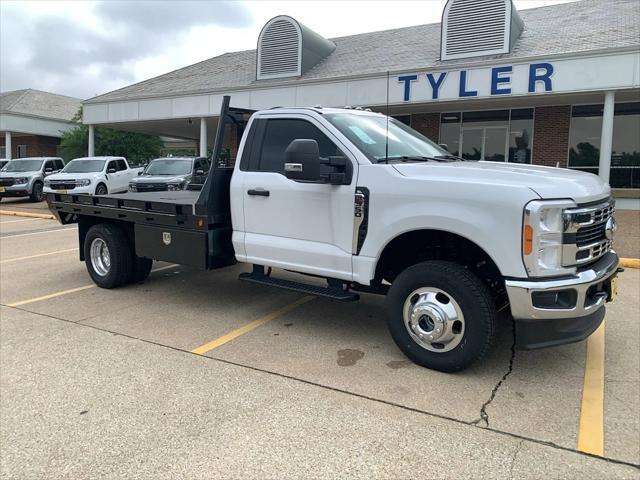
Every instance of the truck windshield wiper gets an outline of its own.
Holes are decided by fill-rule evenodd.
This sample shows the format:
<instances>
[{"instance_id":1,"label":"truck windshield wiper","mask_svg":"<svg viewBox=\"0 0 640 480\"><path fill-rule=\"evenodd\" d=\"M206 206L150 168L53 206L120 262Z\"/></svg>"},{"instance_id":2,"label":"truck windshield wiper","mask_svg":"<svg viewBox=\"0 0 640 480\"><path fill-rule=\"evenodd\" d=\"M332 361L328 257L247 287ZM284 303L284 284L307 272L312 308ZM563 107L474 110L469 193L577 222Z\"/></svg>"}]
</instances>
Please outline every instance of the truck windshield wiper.
<instances>
[{"instance_id":1,"label":"truck windshield wiper","mask_svg":"<svg viewBox=\"0 0 640 480\"><path fill-rule=\"evenodd\" d=\"M404 162L415 161L432 161L445 162L448 160L440 156L436 156L432 157L428 156L410 155L397 155L378 159L375 163L386 163L389 161L400 161Z\"/></svg>"},{"instance_id":2,"label":"truck windshield wiper","mask_svg":"<svg viewBox=\"0 0 640 480\"><path fill-rule=\"evenodd\" d=\"M465 159L461 157L451 154L448 154L444 155L438 155L434 158L445 159L460 161L468 161L468 159Z\"/></svg>"}]
</instances>

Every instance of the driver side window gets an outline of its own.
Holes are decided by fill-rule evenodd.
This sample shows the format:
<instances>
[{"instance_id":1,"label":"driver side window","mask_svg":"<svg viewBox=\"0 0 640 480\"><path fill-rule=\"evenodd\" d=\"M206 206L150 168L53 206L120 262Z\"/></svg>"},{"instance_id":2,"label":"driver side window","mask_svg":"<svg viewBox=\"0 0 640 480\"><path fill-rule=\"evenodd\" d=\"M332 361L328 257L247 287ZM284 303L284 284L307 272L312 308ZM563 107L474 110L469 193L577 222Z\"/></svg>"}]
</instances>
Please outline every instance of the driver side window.
<instances>
[{"instance_id":1,"label":"driver side window","mask_svg":"<svg viewBox=\"0 0 640 480\"><path fill-rule=\"evenodd\" d=\"M314 125L306 120L298 119L268 119L266 122L262 146L259 156L257 171L272 172L282 173L284 170L285 156L284 154L286 149L293 140L298 139L312 139L317 141L319 148L320 157L339 156L344 156L340 149L323 133Z\"/></svg>"},{"instance_id":2,"label":"driver side window","mask_svg":"<svg viewBox=\"0 0 640 480\"><path fill-rule=\"evenodd\" d=\"M51 171L55 170L54 162L52 160L48 160L47 162L46 160L44 167L44 171L47 171L49 168Z\"/></svg>"},{"instance_id":3,"label":"driver side window","mask_svg":"<svg viewBox=\"0 0 640 480\"><path fill-rule=\"evenodd\" d=\"M109 161L107 166L106 171L108 173L112 169L117 171L117 167L115 159L111 161Z\"/></svg>"}]
</instances>

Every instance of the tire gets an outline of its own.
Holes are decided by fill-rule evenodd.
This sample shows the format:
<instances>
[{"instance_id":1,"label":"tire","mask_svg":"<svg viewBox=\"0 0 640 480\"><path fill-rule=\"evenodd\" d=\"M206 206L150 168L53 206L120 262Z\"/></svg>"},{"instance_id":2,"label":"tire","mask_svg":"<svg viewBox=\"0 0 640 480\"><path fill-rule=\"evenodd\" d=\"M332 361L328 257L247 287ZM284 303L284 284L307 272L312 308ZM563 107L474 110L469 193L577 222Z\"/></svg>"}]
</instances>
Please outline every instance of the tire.
<instances>
[{"instance_id":1,"label":"tire","mask_svg":"<svg viewBox=\"0 0 640 480\"><path fill-rule=\"evenodd\" d=\"M99 195L98 196L102 195L106 195L108 194L108 190L106 186L104 184L100 183L101 184L98 184L95 191L95 195Z\"/></svg>"},{"instance_id":2,"label":"tire","mask_svg":"<svg viewBox=\"0 0 640 480\"><path fill-rule=\"evenodd\" d=\"M427 368L444 372L455 372L463 370L484 357L493 345L496 328L496 312L493 300L486 286L472 273L456 263L444 261L427 261L410 267L400 273L390 287L386 300L389 330L396 344L408 358L417 364Z\"/></svg>"},{"instance_id":3,"label":"tire","mask_svg":"<svg viewBox=\"0 0 640 480\"><path fill-rule=\"evenodd\" d=\"M132 247L126 233L116 225L110 224L99 224L91 227L87 233L84 244L84 256L87 269L92 279L99 287L108 289L117 287L128 283L132 275L133 263Z\"/></svg>"},{"instance_id":4,"label":"tire","mask_svg":"<svg viewBox=\"0 0 640 480\"><path fill-rule=\"evenodd\" d=\"M35 182L32 188L32 192L30 196L30 200L34 202L41 202L44 198L43 187L43 183L41 182Z\"/></svg>"},{"instance_id":5,"label":"tire","mask_svg":"<svg viewBox=\"0 0 640 480\"><path fill-rule=\"evenodd\" d=\"M144 281L149 275L153 264L153 260L148 258L143 257L139 257L134 254L133 266L129 283L140 283Z\"/></svg>"}]
</instances>

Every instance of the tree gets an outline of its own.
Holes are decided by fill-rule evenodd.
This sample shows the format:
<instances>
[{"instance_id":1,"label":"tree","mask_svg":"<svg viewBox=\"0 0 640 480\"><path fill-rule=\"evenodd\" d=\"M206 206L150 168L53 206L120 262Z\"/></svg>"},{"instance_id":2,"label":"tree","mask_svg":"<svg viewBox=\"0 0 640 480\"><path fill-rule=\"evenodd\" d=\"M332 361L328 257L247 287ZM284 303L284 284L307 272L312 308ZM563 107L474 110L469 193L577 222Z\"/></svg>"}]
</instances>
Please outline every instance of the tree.
<instances>
[{"instance_id":1,"label":"tree","mask_svg":"<svg viewBox=\"0 0 640 480\"><path fill-rule=\"evenodd\" d=\"M159 156L163 147L163 143L159 136L139 133L121 131L103 127L94 127L95 154L100 156L107 155L124 157L133 165L144 163ZM71 130L63 134L60 145L60 153L66 160L86 156L88 152L88 126L82 123L82 107L73 119L76 124Z\"/></svg>"}]
</instances>

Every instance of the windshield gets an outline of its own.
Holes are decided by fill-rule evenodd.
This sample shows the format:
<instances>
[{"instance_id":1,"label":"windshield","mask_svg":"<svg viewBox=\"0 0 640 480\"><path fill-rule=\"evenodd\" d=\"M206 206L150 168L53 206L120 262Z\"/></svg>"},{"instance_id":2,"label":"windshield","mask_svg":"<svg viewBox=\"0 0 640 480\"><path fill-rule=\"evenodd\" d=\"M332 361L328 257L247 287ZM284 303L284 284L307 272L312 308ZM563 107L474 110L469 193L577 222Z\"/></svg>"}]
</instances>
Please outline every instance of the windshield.
<instances>
[{"instance_id":1,"label":"windshield","mask_svg":"<svg viewBox=\"0 0 640 480\"><path fill-rule=\"evenodd\" d=\"M324 116L335 126L369 158L372 162L376 163L386 158L393 159L421 157L437 157L450 156L450 153L440 147L421 134L395 119L389 117L387 126L387 118L377 116L340 113L338 114L328 114ZM388 139L388 156L387 153L387 137Z\"/></svg>"},{"instance_id":2,"label":"windshield","mask_svg":"<svg viewBox=\"0 0 640 480\"><path fill-rule=\"evenodd\" d=\"M39 171L42 165L43 160L10 160L2 169L3 172L22 172Z\"/></svg>"},{"instance_id":3,"label":"windshield","mask_svg":"<svg viewBox=\"0 0 640 480\"><path fill-rule=\"evenodd\" d=\"M62 171L64 173L93 173L102 171L106 160L84 160L76 159L67 164Z\"/></svg>"},{"instance_id":4,"label":"windshield","mask_svg":"<svg viewBox=\"0 0 640 480\"><path fill-rule=\"evenodd\" d=\"M144 174L149 175L183 175L191 173L191 169L192 161L183 159L155 159L145 168Z\"/></svg>"}]
</instances>

